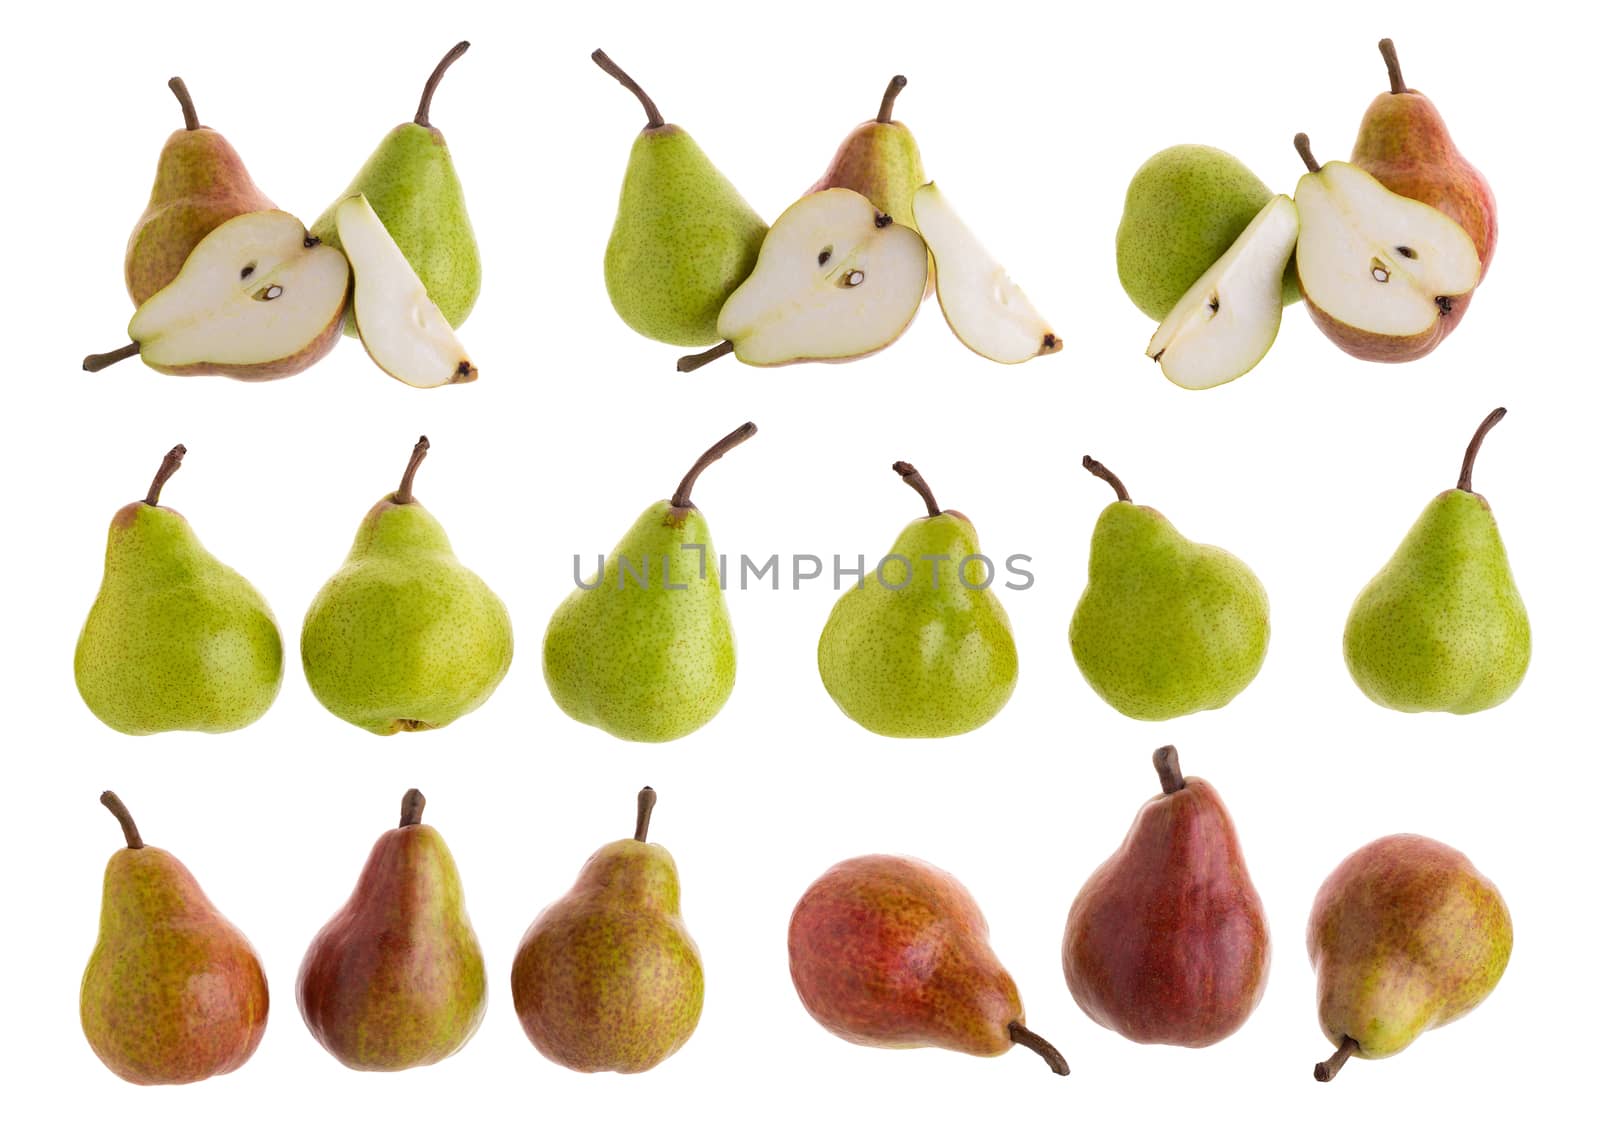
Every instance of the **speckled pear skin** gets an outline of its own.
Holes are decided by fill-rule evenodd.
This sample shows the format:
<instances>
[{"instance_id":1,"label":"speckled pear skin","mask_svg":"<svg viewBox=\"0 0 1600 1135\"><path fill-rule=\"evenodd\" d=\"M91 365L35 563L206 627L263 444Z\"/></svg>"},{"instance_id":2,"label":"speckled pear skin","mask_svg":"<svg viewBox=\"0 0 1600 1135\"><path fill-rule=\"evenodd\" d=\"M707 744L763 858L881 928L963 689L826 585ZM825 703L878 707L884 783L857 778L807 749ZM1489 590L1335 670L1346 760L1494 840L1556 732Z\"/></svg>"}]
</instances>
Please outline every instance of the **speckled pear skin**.
<instances>
[{"instance_id":1,"label":"speckled pear skin","mask_svg":"<svg viewBox=\"0 0 1600 1135\"><path fill-rule=\"evenodd\" d=\"M302 1016L316 1040L347 1067L360 1070L397 1070L436 1063L461 1049L477 1030L486 1008L486 981L483 954L467 914L461 880L445 841L434 827L414 821L381 834L347 903L320 931L307 950L298 975L297 998Z\"/></svg>"},{"instance_id":2,"label":"speckled pear skin","mask_svg":"<svg viewBox=\"0 0 1600 1135\"><path fill-rule=\"evenodd\" d=\"M916 229L912 200L916 190L928 182L917 143L909 128L891 117L894 98L905 84L904 76L895 76L891 82L879 117L860 124L841 143L824 174L808 191L812 193L831 188L848 188L867 198L878 210L902 224Z\"/></svg>"},{"instance_id":3,"label":"speckled pear skin","mask_svg":"<svg viewBox=\"0 0 1600 1135\"><path fill-rule=\"evenodd\" d=\"M1316 974L1319 1017L1325 1037L1336 1046L1348 1036L1360 1046L1353 1054L1369 1059L1389 1057L1403 1050L1423 1032L1455 1020L1481 1003L1492 992L1507 966L1513 943L1510 914L1498 890L1459 852L1432 839L1409 834L1383 837L1356 851L1336 868L1317 892L1308 928L1308 950Z\"/></svg>"}]
</instances>

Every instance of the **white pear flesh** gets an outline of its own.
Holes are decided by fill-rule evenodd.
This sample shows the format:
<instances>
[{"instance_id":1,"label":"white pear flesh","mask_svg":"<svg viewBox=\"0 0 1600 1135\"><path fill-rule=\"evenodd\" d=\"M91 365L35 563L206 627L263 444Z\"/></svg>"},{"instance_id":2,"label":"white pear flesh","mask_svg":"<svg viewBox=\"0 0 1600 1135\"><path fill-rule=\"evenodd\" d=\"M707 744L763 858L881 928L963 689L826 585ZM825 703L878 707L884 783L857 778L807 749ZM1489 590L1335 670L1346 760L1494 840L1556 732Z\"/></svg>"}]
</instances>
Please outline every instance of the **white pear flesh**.
<instances>
[{"instance_id":1,"label":"white pear flesh","mask_svg":"<svg viewBox=\"0 0 1600 1135\"><path fill-rule=\"evenodd\" d=\"M371 359L386 373L413 387L429 388L475 380L478 373L445 317L427 294L426 288L363 194L342 200L336 209L335 225L355 277L354 326Z\"/></svg>"},{"instance_id":2,"label":"white pear flesh","mask_svg":"<svg viewBox=\"0 0 1600 1135\"><path fill-rule=\"evenodd\" d=\"M864 197L848 189L832 188L803 197L778 218L765 238L752 273L730 296L719 313L718 333L732 344L737 358L751 365L774 365L803 361L842 361L873 353L896 341L913 319L926 290L929 257L922 239L913 229L893 222Z\"/></svg>"},{"instance_id":3,"label":"white pear flesh","mask_svg":"<svg viewBox=\"0 0 1600 1135\"><path fill-rule=\"evenodd\" d=\"M1015 364L1061 349L1061 340L1003 268L961 220L932 181L918 189L913 198L914 220L934 259L936 292L947 323L964 345L981 356L1000 363Z\"/></svg>"},{"instance_id":4,"label":"white pear flesh","mask_svg":"<svg viewBox=\"0 0 1600 1135\"><path fill-rule=\"evenodd\" d=\"M343 253L312 238L300 220L285 212L271 210L242 214L220 225L198 243L173 281L138 308L129 324L129 335L139 346L141 359L154 369L173 374L217 374L250 379L279 378L305 369L332 349L341 327L351 274Z\"/></svg>"},{"instance_id":5,"label":"white pear flesh","mask_svg":"<svg viewBox=\"0 0 1600 1135\"><path fill-rule=\"evenodd\" d=\"M1282 276L1295 249L1299 231L1297 209L1289 196L1277 195L1265 205L1224 254L1185 293L1157 329L1147 348L1147 356L1159 362L1164 375L1176 385L1189 389L1206 389L1229 382L1248 372L1266 355L1278 334L1282 313Z\"/></svg>"}]
</instances>

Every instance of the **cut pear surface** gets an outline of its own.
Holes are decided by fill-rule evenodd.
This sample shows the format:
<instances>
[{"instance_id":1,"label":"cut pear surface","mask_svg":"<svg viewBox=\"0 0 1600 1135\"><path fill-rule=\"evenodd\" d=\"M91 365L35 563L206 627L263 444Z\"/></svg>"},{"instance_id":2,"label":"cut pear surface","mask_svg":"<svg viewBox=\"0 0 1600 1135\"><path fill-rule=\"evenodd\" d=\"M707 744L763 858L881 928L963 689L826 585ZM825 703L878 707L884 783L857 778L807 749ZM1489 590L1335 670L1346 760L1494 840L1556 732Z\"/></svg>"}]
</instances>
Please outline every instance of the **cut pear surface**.
<instances>
[{"instance_id":1,"label":"cut pear surface","mask_svg":"<svg viewBox=\"0 0 1600 1135\"><path fill-rule=\"evenodd\" d=\"M934 182L918 188L913 199L914 220L935 261L935 282L940 306L952 331L970 350L993 361L1011 365L1060 350L1062 342L1020 289L952 209Z\"/></svg>"},{"instance_id":2,"label":"cut pear surface","mask_svg":"<svg viewBox=\"0 0 1600 1135\"><path fill-rule=\"evenodd\" d=\"M336 343L349 286L349 269L343 254L318 242L298 219L279 210L243 214L218 226L197 244L175 279L138 308L129 325L129 336L138 344L141 357L152 368L171 374L214 374L253 379L277 378L303 370L326 354Z\"/></svg>"},{"instance_id":3,"label":"cut pear surface","mask_svg":"<svg viewBox=\"0 0 1600 1135\"><path fill-rule=\"evenodd\" d=\"M718 331L741 361L759 366L810 360L842 360L856 358L884 348L900 336L913 319L926 289L928 266L926 246L916 232L879 212L868 199L849 189L833 188L805 196L779 217L764 240L752 275L728 298L719 315Z\"/></svg>"},{"instance_id":4,"label":"cut pear surface","mask_svg":"<svg viewBox=\"0 0 1600 1135\"><path fill-rule=\"evenodd\" d=\"M1164 375L1175 384L1190 389L1204 389L1230 382L1251 370L1266 354L1278 334L1282 312L1282 276L1296 245L1299 226L1295 203L1285 195L1277 195L1264 206L1222 257L1191 286L1155 331L1146 354L1160 363Z\"/></svg>"},{"instance_id":5,"label":"cut pear surface","mask_svg":"<svg viewBox=\"0 0 1600 1135\"><path fill-rule=\"evenodd\" d=\"M388 374L411 386L428 388L475 380L478 373L450 325L363 194L342 200L334 214L338 236L355 276L354 322L363 344L373 361Z\"/></svg>"}]
</instances>

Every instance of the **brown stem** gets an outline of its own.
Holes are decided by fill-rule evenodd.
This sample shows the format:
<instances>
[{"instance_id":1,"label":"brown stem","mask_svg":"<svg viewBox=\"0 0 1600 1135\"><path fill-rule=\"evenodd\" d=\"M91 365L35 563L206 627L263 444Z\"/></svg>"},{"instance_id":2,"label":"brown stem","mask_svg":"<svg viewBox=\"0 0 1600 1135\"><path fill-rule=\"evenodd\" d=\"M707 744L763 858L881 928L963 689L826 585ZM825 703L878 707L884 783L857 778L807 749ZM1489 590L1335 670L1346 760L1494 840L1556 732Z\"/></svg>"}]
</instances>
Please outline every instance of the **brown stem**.
<instances>
[{"instance_id":1,"label":"brown stem","mask_svg":"<svg viewBox=\"0 0 1600 1135\"><path fill-rule=\"evenodd\" d=\"M83 370L92 373L97 372L116 363L138 355L140 351L140 345L135 341L110 352L89 355L85 357L82 364Z\"/></svg>"},{"instance_id":2,"label":"brown stem","mask_svg":"<svg viewBox=\"0 0 1600 1135\"><path fill-rule=\"evenodd\" d=\"M181 78L175 76L169 79L168 87L176 96L182 110L186 131L194 131L202 127L190 95L184 82Z\"/></svg>"},{"instance_id":3,"label":"brown stem","mask_svg":"<svg viewBox=\"0 0 1600 1135\"><path fill-rule=\"evenodd\" d=\"M929 517L937 517L942 513L927 482L914 466L908 462L898 461L893 464L892 469L923 498Z\"/></svg>"},{"instance_id":4,"label":"brown stem","mask_svg":"<svg viewBox=\"0 0 1600 1135\"><path fill-rule=\"evenodd\" d=\"M403 828L420 825L426 803L426 799L419 789L413 788L405 793L402 800L400 820L398 827Z\"/></svg>"},{"instance_id":5,"label":"brown stem","mask_svg":"<svg viewBox=\"0 0 1600 1135\"><path fill-rule=\"evenodd\" d=\"M1067 1076L1070 1070L1066 1060L1057 1049L1042 1037L1028 1029L1020 1021L1012 1021L1007 1028L1013 1043L1019 1044L1039 1054L1057 1075Z\"/></svg>"},{"instance_id":6,"label":"brown stem","mask_svg":"<svg viewBox=\"0 0 1600 1135\"><path fill-rule=\"evenodd\" d=\"M881 124L890 124L893 120L892 114L894 103L899 93L907 84L906 76L897 74L890 80L883 96L877 116L875 121Z\"/></svg>"},{"instance_id":7,"label":"brown stem","mask_svg":"<svg viewBox=\"0 0 1600 1135\"><path fill-rule=\"evenodd\" d=\"M432 127L429 118L432 98L447 69L471 47L469 41L460 41L440 61L425 84L414 120L415 124L425 127Z\"/></svg>"},{"instance_id":8,"label":"brown stem","mask_svg":"<svg viewBox=\"0 0 1600 1135\"><path fill-rule=\"evenodd\" d=\"M1472 493L1472 476L1475 463L1479 450L1488 432L1507 414L1505 406L1492 411L1482 422L1470 441L1465 453L1457 486L1459 490Z\"/></svg>"},{"instance_id":9,"label":"brown stem","mask_svg":"<svg viewBox=\"0 0 1600 1135\"><path fill-rule=\"evenodd\" d=\"M648 830L651 816L657 797L653 788L647 785L640 790L637 799L636 826L633 839L642 843L647 841Z\"/></svg>"},{"instance_id":10,"label":"brown stem","mask_svg":"<svg viewBox=\"0 0 1600 1135\"><path fill-rule=\"evenodd\" d=\"M1392 40L1387 37L1379 41L1378 47L1386 65L1392 94L1403 94L1409 91L1403 79L1396 49Z\"/></svg>"},{"instance_id":11,"label":"brown stem","mask_svg":"<svg viewBox=\"0 0 1600 1135\"><path fill-rule=\"evenodd\" d=\"M415 499L413 493L413 481L419 466L428 453L430 446L428 439L425 435L420 437L414 447L398 489L392 498L394 503L402 505L413 503Z\"/></svg>"},{"instance_id":12,"label":"brown stem","mask_svg":"<svg viewBox=\"0 0 1600 1135\"><path fill-rule=\"evenodd\" d=\"M1348 1059L1359 1050L1359 1043L1349 1036L1345 1036L1337 1049L1329 1059L1314 1066L1314 1078L1319 1082L1325 1083L1333 1080Z\"/></svg>"},{"instance_id":13,"label":"brown stem","mask_svg":"<svg viewBox=\"0 0 1600 1135\"><path fill-rule=\"evenodd\" d=\"M1295 135L1294 142L1295 147L1310 173L1316 173L1320 171L1321 165L1312 153L1308 135L1302 132Z\"/></svg>"},{"instance_id":14,"label":"brown stem","mask_svg":"<svg viewBox=\"0 0 1600 1135\"><path fill-rule=\"evenodd\" d=\"M701 353L683 356L678 359L676 368L679 373L690 373L732 352L735 348L731 341L726 340Z\"/></svg>"},{"instance_id":15,"label":"brown stem","mask_svg":"<svg viewBox=\"0 0 1600 1135\"><path fill-rule=\"evenodd\" d=\"M1119 501L1131 502L1131 498L1121 480L1100 462L1086 454L1082 460L1083 467L1092 474L1110 484L1115 491Z\"/></svg>"},{"instance_id":16,"label":"brown stem","mask_svg":"<svg viewBox=\"0 0 1600 1135\"><path fill-rule=\"evenodd\" d=\"M614 63L602 49L596 49L591 55L591 59L604 71L615 79L639 99L647 115L647 129L657 129L666 124L654 102L644 90L630 76Z\"/></svg>"},{"instance_id":17,"label":"brown stem","mask_svg":"<svg viewBox=\"0 0 1600 1135\"><path fill-rule=\"evenodd\" d=\"M145 846L130 812L114 792L107 790L101 794L100 801L117 819L122 829L128 849L138 850Z\"/></svg>"},{"instance_id":18,"label":"brown stem","mask_svg":"<svg viewBox=\"0 0 1600 1135\"><path fill-rule=\"evenodd\" d=\"M695 463L682 479L671 499L672 506L681 509L694 507L690 494L699 475L708 467L736 447L755 435L757 428L753 422L746 422L711 446Z\"/></svg>"},{"instance_id":19,"label":"brown stem","mask_svg":"<svg viewBox=\"0 0 1600 1135\"><path fill-rule=\"evenodd\" d=\"M1178 752L1174 746L1168 745L1155 750L1153 760L1164 793L1169 795L1177 792L1187 785L1179 764Z\"/></svg>"},{"instance_id":20,"label":"brown stem","mask_svg":"<svg viewBox=\"0 0 1600 1135\"><path fill-rule=\"evenodd\" d=\"M175 446L165 455L144 499L145 504L153 507L158 504L160 494L165 484L180 467L186 452L186 447L180 444Z\"/></svg>"}]
</instances>

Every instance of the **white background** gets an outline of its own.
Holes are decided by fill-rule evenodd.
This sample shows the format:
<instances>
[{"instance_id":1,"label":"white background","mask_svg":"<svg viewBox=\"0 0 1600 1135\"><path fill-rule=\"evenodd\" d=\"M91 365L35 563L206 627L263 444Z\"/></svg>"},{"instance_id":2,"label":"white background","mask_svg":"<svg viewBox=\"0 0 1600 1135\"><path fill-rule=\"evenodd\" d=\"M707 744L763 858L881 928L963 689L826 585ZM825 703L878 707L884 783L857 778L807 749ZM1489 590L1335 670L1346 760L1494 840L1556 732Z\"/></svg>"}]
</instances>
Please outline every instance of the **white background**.
<instances>
[{"instance_id":1,"label":"white background","mask_svg":"<svg viewBox=\"0 0 1600 1135\"><path fill-rule=\"evenodd\" d=\"M4 687L9 697L4 1072L19 1131L116 1125L120 1132L369 1128L552 1130L1170 1129L1489 1129L1575 1107L1593 1067L1593 590L1592 95L1584 38L1529 2L1510 12L1347 2L1330 9L1147 3L1082 16L1065 6L581 5L552 13L506 5L152 3L87 9L8 35L7 361ZM709 727L668 747L630 746L566 719L546 695L538 658L544 621L571 585L571 555L604 552L705 446L748 417L761 435L705 476L695 495L723 552L879 556L919 504L888 467L912 459L946 505L969 513L991 554L1031 554L1038 585L1003 597L1016 629L1022 677L1009 708L980 732L936 743L872 737L836 712L815 674L814 643L835 597L824 584L729 594L741 654L735 695ZM676 350L634 336L608 308L600 262L639 106L586 58L603 44L770 219L811 183L896 70L911 78L897 109L919 138L928 170L1067 340L1060 355L1005 370L961 348L931 304L893 349L856 365L755 371L727 359L689 378L673 373ZM1342 356L1293 308L1267 361L1235 385L1196 395L1167 384L1141 354L1152 328L1117 287L1112 239L1128 177L1149 154L1180 141L1221 145L1287 193L1301 171L1290 138L1305 129L1323 160L1344 156L1385 74L1374 44L1395 37L1411 84L1431 95L1497 192L1504 227L1498 256L1463 328L1425 361L1388 368ZM124 341L123 247L177 109L164 83L178 73L271 198L310 221L413 104L434 60L459 37L473 39L433 106L459 166L484 255L484 294L463 333L483 376L474 386L417 392L384 377L350 340L310 373L264 386L161 376L132 361L88 377L78 358ZM1085 1019L1063 985L1058 942L1070 900L1156 786L1148 754L1169 741L1229 802L1276 937L1266 1000L1240 1034L1206 1051L1137 1047ZM957 874L979 900L1036 1027L1072 1061L1066 1082L1021 1049L995 1060L847 1046L806 1017L786 975L786 917L810 880L839 858L873 851L918 854ZM191 454L163 498L273 603L289 654L282 696L260 723L228 736L121 737L88 714L71 682L73 642L99 582L105 526L179 440ZM424 430L435 443L417 492L513 613L519 653L498 694L478 712L436 733L378 739L327 715L308 693L294 650L302 612ZM1355 1062L1329 1087L1309 1075L1329 1048L1318 1029L1303 930L1315 888L1345 853L1391 831L1419 831L1461 848L1503 889L1517 945L1503 984L1480 1010L1386 1063ZM629 834L635 790L648 781L661 791L653 832L676 856L709 987L699 1032L677 1056L643 1077L581 1076L546 1063L522 1037L507 979L519 934L600 843ZM99 1066L78 1029L78 979L95 935L101 871L119 836L96 794L119 789L151 842L176 852L264 957L275 1005L261 1050L240 1072L185 1089L133 1089ZM456 1058L397 1078L348 1072L313 1043L293 1005L298 960L414 784L456 855L493 980L484 1027ZM1065 634L1106 487L1076 467L1084 451L1100 457L1190 536L1239 553L1267 584L1275 631L1261 677L1227 709L1156 726L1125 720L1093 696L1072 665ZM1478 464L1534 624L1533 667L1511 703L1472 718L1397 715L1368 703L1345 674L1339 639L1349 604L1432 495L1453 483L1462 447L1483 414L1508 405Z\"/></svg>"}]
</instances>

